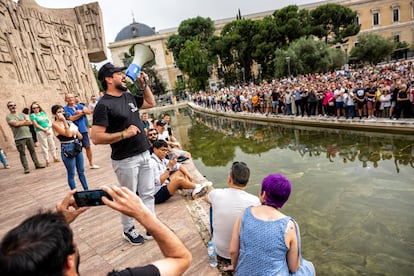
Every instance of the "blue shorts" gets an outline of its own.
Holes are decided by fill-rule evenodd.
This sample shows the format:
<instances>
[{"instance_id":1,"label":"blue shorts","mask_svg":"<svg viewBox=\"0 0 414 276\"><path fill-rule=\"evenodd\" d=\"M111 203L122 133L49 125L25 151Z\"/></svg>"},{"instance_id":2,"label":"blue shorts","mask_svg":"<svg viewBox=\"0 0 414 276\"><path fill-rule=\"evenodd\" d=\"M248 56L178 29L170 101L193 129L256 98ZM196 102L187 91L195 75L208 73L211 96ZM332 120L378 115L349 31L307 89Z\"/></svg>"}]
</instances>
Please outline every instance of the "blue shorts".
<instances>
[{"instance_id":1,"label":"blue shorts","mask_svg":"<svg viewBox=\"0 0 414 276\"><path fill-rule=\"evenodd\" d=\"M81 133L83 138L82 139L82 147L90 147L90 142L88 132L84 133Z\"/></svg>"},{"instance_id":2,"label":"blue shorts","mask_svg":"<svg viewBox=\"0 0 414 276\"><path fill-rule=\"evenodd\" d=\"M163 185L160 190L154 195L155 203L155 204L159 204L164 202L168 200L171 196L167 188L167 185Z\"/></svg>"}]
</instances>

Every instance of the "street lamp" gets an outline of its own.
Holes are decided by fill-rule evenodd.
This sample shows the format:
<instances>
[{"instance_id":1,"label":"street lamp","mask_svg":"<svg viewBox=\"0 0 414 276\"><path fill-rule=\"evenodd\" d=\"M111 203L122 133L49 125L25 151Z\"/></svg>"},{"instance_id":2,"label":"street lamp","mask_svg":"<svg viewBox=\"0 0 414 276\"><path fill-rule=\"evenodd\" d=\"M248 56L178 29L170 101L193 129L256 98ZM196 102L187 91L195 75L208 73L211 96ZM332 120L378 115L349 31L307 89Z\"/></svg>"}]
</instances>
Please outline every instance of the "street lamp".
<instances>
[{"instance_id":1,"label":"street lamp","mask_svg":"<svg viewBox=\"0 0 414 276\"><path fill-rule=\"evenodd\" d=\"M348 58L348 48L343 49L345 50L345 71L348 71L349 70L349 66L348 61L349 63Z\"/></svg>"},{"instance_id":2,"label":"street lamp","mask_svg":"<svg viewBox=\"0 0 414 276\"><path fill-rule=\"evenodd\" d=\"M288 76L292 75L291 74L290 67L290 57L288 56L287 55L286 60L288 67Z\"/></svg>"},{"instance_id":3,"label":"street lamp","mask_svg":"<svg viewBox=\"0 0 414 276\"><path fill-rule=\"evenodd\" d=\"M257 64L257 68L259 72L259 83L261 83L261 78L262 68L261 64Z\"/></svg>"}]
</instances>

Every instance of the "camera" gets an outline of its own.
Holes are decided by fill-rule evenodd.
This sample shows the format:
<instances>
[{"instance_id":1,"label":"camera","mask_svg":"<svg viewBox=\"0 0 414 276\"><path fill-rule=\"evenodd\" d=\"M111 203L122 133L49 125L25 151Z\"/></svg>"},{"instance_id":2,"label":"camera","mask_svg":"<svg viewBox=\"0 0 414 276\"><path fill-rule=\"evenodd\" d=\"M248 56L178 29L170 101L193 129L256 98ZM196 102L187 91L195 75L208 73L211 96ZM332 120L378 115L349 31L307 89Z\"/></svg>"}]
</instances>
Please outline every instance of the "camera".
<instances>
[{"instance_id":1,"label":"camera","mask_svg":"<svg viewBox=\"0 0 414 276\"><path fill-rule=\"evenodd\" d=\"M64 112L63 115L67 121L68 119L69 121L70 115L71 117L70 113L66 112Z\"/></svg>"}]
</instances>

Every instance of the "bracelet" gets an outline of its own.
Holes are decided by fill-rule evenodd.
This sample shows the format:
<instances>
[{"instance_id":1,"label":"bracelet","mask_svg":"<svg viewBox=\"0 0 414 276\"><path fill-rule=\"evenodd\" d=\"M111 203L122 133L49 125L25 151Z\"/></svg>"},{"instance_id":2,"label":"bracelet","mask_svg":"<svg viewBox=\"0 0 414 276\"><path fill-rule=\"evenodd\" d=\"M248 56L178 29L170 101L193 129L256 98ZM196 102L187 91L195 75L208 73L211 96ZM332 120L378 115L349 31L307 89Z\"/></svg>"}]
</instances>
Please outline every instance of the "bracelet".
<instances>
[{"instance_id":1,"label":"bracelet","mask_svg":"<svg viewBox=\"0 0 414 276\"><path fill-rule=\"evenodd\" d=\"M166 170L168 171L172 171L171 170L168 166Z\"/></svg>"},{"instance_id":2,"label":"bracelet","mask_svg":"<svg viewBox=\"0 0 414 276\"><path fill-rule=\"evenodd\" d=\"M125 138L124 134L125 130L124 129L121 133L121 140L124 140Z\"/></svg>"}]
</instances>

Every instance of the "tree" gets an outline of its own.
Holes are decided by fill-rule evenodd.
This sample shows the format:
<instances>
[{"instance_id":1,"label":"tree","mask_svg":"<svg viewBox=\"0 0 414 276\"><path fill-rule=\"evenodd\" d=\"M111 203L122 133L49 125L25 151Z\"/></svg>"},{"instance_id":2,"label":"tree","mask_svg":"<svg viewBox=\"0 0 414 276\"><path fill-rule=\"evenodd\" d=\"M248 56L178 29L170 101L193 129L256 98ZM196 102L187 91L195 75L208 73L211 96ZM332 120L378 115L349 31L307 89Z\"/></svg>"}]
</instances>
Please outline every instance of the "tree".
<instances>
[{"instance_id":1,"label":"tree","mask_svg":"<svg viewBox=\"0 0 414 276\"><path fill-rule=\"evenodd\" d=\"M207 84L208 76L207 68L210 62L209 62L207 49L202 46L200 41L196 40L187 40L185 44L183 49L180 51L178 63L179 68L188 76L189 80L188 84L191 90L204 90Z\"/></svg>"},{"instance_id":2,"label":"tree","mask_svg":"<svg viewBox=\"0 0 414 276\"><path fill-rule=\"evenodd\" d=\"M384 38L377 34L372 33L365 34L359 35L357 39L358 43L355 47L352 48L350 55L351 57L364 62L368 62L371 64L376 64L380 62L393 53L395 48L395 44L392 38Z\"/></svg>"},{"instance_id":3,"label":"tree","mask_svg":"<svg viewBox=\"0 0 414 276\"><path fill-rule=\"evenodd\" d=\"M209 40L213 35L215 30L213 21L209 18L204 18L199 16L197 17L188 19L181 22L178 28L178 33L170 36L167 42L167 48L172 51L175 59L178 59L180 52L184 47L187 40L198 40L202 45L207 44Z\"/></svg>"},{"instance_id":4,"label":"tree","mask_svg":"<svg viewBox=\"0 0 414 276\"><path fill-rule=\"evenodd\" d=\"M149 79L149 84L154 94L158 94L158 95L167 93L166 92L166 88L165 90L166 84L162 82L158 76L157 77L157 73L154 69L150 68L155 64L155 60L143 65L144 66L140 69L143 71L148 75ZM135 54L134 47L136 45L132 45L128 50L128 52L124 54L123 62L126 67L128 67L132 62ZM130 92L137 95L140 89L136 79L136 81L133 84L129 83L127 83L128 88Z\"/></svg>"},{"instance_id":5,"label":"tree","mask_svg":"<svg viewBox=\"0 0 414 276\"><path fill-rule=\"evenodd\" d=\"M310 11L311 18L311 24L312 34L320 38L325 40L325 43L335 44L338 43L344 43L347 37L355 35L359 32L360 26L356 24L356 18L357 14L349 8L338 4L328 4L324 5L321 5L314 9Z\"/></svg>"},{"instance_id":6,"label":"tree","mask_svg":"<svg viewBox=\"0 0 414 276\"><path fill-rule=\"evenodd\" d=\"M101 83L98 78L98 70L96 64L93 64L92 69L93 72L99 89L99 91L104 91L103 87Z\"/></svg>"},{"instance_id":7,"label":"tree","mask_svg":"<svg viewBox=\"0 0 414 276\"><path fill-rule=\"evenodd\" d=\"M221 48L220 59L225 68L226 73L232 72L237 74L238 71L244 68L246 76L251 76L251 67L253 63L253 53L257 46L254 42L253 38L258 32L257 24L252 20L241 19L241 20L232 21L224 26L221 33L220 48Z\"/></svg>"},{"instance_id":8,"label":"tree","mask_svg":"<svg viewBox=\"0 0 414 276\"><path fill-rule=\"evenodd\" d=\"M292 75L305 74L319 72L325 72L339 68L345 63L345 58L343 53L338 49L332 49L322 41L316 40L312 37L308 38L303 37L294 41L293 41L287 50L277 49L275 52L274 68L275 67L276 76L280 77L288 75L288 67Z\"/></svg>"},{"instance_id":9,"label":"tree","mask_svg":"<svg viewBox=\"0 0 414 276\"><path fill-rule=\"evenodd\" d=\"M280 44L281 42L281 47L289 45L289 43L303 36L308 35L309 31L310 18L308 10L302 9L300 11L297 5L290 5L279 10L276 10L273 14L275 24L279 33L281 37Z\"/></svg>"}]
</instances>

